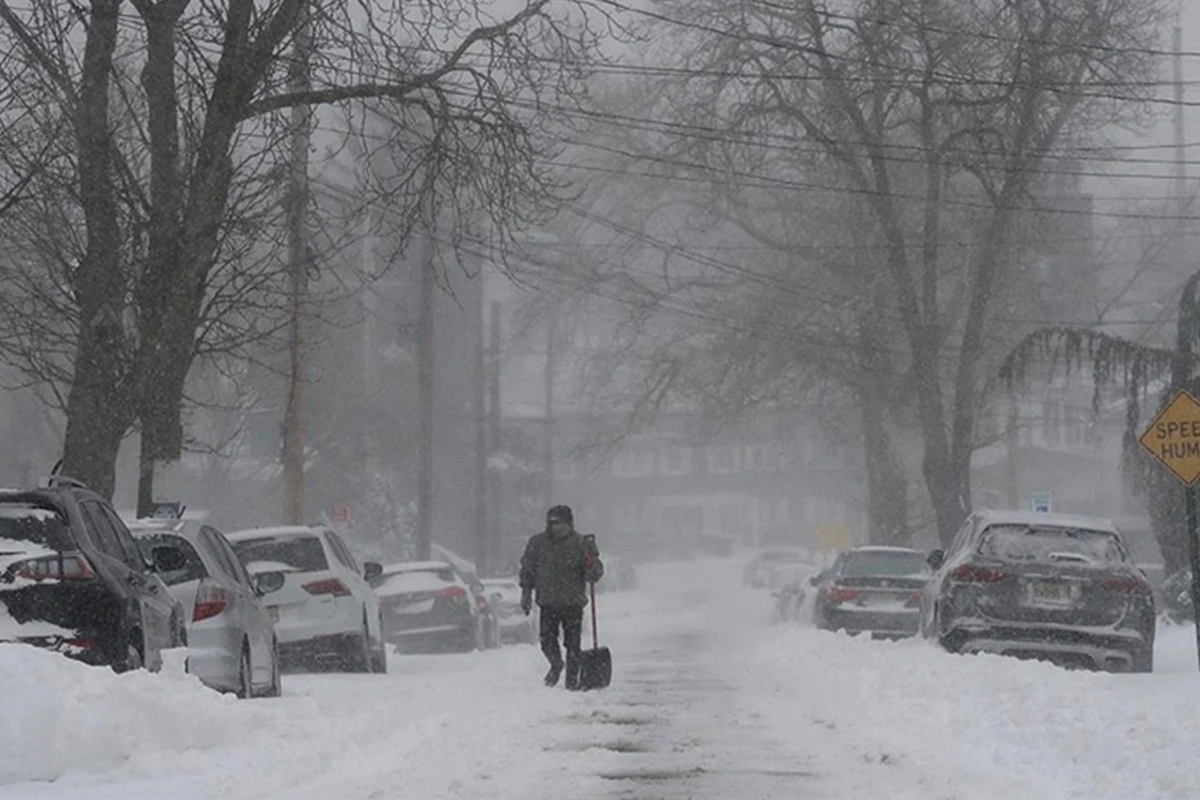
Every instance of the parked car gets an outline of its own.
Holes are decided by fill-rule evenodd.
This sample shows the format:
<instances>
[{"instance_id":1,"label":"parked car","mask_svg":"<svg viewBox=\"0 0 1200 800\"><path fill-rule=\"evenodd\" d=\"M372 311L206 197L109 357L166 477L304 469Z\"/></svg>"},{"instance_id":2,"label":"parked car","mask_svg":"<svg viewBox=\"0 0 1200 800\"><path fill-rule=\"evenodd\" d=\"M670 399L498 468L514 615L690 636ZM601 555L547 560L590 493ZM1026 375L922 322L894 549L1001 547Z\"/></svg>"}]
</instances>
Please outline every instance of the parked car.
<instances>
[{"instance_id":1,"label":"parked car","mask_svg":"<svg viewBox=\"0 0 1200 800\"><path fill-rule=\"evenodd\" d=\"M495 609L499 622L499 635L501 642L537 643L539 635L536 608L527 616L520 607L521 591L517 578L493 578L482 580L492 607Z\"/></svg>"},{"instance_id":2,"label":"parked car","mask_svg":"<svg viewBox=\"0 0 1200 800\"><path fill-rule=\"evenodd\" d=\"M773 588L772 595L776 601L771 613L770 622L800 621L804 602L807 595L811 580L818 571L814 565L799 562L776 564L771 573L770 584Z\"/></svg>"},{"instance_id":3,"label":"parked car","mask_svg":"<svg viewBox=\"0 0 1200 800\"><path fill-rule=\"evenodd\" d=\"M72 479L55 476L44 481L44 489L0 491L0 641L16 641L55 650L88 664L109 666L119 672L140 668L161 669L163 650L186 645L185 610L157 575L182 568L186 557L176 548L160 545L144 555L121 519L106 500Z\"/></svg>"},{"instance_id":4,"label":"parked car","mask_svg":"<svg viewBox=\"0 0 1200 800\"><path fill-rule=\"evenodd\" d=\"M841 553L828 569L811 578L811 585L817 589L813 604L813 619L816 627L830 631L844 630L850 633L868 633L877 638L909 637L918 633L921 593L930 575L924 552L908 548L877 546L859 546Z\"/></svg>"},{"instance_id":5,"label":"parked car","mask_svg":"<svg viewBox=\"0 0 1200 800\"><path fill-rule=\"evenodd\" d=\"M952 652L988 652L1050 660L1063 665L1117 671L1152 672L1156 616L1151 587L1145 575L1135 564L1119 530L1108 520L1047 513L1012 511L985 511L969 516L945 553L936 549L929 556L936 573L925 591L922 606L922 633Z\"/></svg>"},{"instance_id":6,"label":"parked car","mask_svg":"<svg viewBox=\"0 0 1200 800\"><path fill-rule=\"evenodd\" d=\"M281 694L280 663L273 616L267 611L263 597L282 585L282 573L270 572L252 577L247 572L223 534L213 526L195 520L142 519L130 522L129 526L143 552L149 557L155 547L172 546L184 554L187 562L179 569L160 573L160 577L186 610L188 623L188 672L218 691L233 692L240 697L277 697Z\"/></svg>"},{"instance_id":7,"label":"parked car","mask_svg":"<svg viewBox=\"0 0 1200 800\"><path fill-rule=\"evenodd\" d=\"M771 570L778 563L800 563L809 562L809 557L805 552L795 549L773 549L761 552L752 558L745 568L743 575L743 585L750 588L768 588Z\"/></svg>"},{"instance_id":8,"label":"parked car","mask_svg":"<svg viewBox=\"0 0 1200 800\"><path fill-rule=\"evenodd\" d=\"M625 558L611 554L602 554L605 570L603 579L596 584L597 593L601 593L636 590L638 586L637 572L633 564Z\"/></svg>"},{"instance_id":9,"label":"parked car","mask_svg":"<svg viewBox=\"0 0 1200 800\"><path fill-rule=\"evenodd\" d=\"M380 565L371 561L361 567L348 546L333 530L319 526L289 526L245 530L226 535L236 554L251 575L257 575L261 585L266 573L281 573L282 579L273 579L281 586L264 598L268 612L273 618L283 668L338 668L354 672L386 672L387 664L379 602L369 582L381 573Z\"/></svg>"},{"instance_id":10,"label":"parked car","mask_svg":"<svg viewBox=\"0 0 1200 800\"><path fill-rule=\"evenodd\" d=\"M445 547L436 544L432 547L435 558L446 562L466 584L470 590L480 616L482 628L482 647L486 649L500 647L499 618L478 575L475 564L459 556Z\"/></svg>"},{"instance_id":11,"label":"parked car","mask_svg":"<svg viewBox=\"0 0 1200 800\"><path fill-rule=\"evenodd\" d=\"M398 562L384 566L381 573L372 582L383 612L383 636L402 653L442 652L449 651L467 652L486 647L486 622L471 588L450 563L443 561Z\"/></svg>"}]
</instances>

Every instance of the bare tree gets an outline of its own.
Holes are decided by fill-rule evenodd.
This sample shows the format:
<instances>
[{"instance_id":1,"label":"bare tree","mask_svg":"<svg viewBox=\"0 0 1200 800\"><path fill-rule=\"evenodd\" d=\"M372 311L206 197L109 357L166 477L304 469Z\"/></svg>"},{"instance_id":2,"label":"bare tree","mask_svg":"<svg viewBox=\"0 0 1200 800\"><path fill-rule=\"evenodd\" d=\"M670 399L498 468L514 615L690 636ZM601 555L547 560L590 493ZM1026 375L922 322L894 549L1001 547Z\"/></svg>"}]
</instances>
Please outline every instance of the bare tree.
<instances>
[{"instance_id":1,"label":"bare tree","mask_svg":"<svg viewBox=\"0 0 1200 800\"><path fill-rule=\"evenodd\" d=\"M73 157L73 195L61 204L84 224L78 260L64 270L68 299L76 324L70 336L64 468L103 492L112 493L116 448L134 420L140 420L148 451L154 458L177 458L182 437L179 413L186 376L197 354L202 315L214 291L214 266L222 262L231 196L244 180L268 180L271 169L258 160L281 128L283 112L298 105L344 105L347 119L361 119L365 106L400 120L422 119L433 153L473 153L476 182L459 197L502 223L537 210L554 182L538 165L540 115L509 103L572 94L609 19L582 2L553 6L549 0L534 0L499 19L473 0L461 0L412 8L383 3L343 4L280 0L265 5L239 0L220 6L177 0L94 0L86 11L47 0L35 0L22 10L0 2L5 62L19 66L31 88L10 109L53 108L71 135L62 148ZM311 14L314 50L311 91L286 89L286 52L304 7ZM440 179L449 197L461 175L440 169L447 161L428 156L425 189ZM118 119L128 116L138 139L123 138ZM128 247L136 229L144 242L141 252ZM137 87L121 81L124 71L140 75ZM137 206L122 205L125 196L136 197Z\"/></svg>"},{"instance_id":2,"label":"bare tree","mask_svg":"<svg viewBox=\"0 0 1200 800\"><path fill-rule=\"evenodd\" d=\"M788 8L763 0L703 2L672 3L667 13L655 14L666 30L675 32L688 71L682 112L722 131L724 137L761 140L784 135L823 156L837 179L816 181L811 173L786 176L820 194L832 192L862 196L883 242L877 266L888 281L909 357L924 452L922 469L942 540L948 541L970 507L970 462L979 400L980 364L998 291L1014 270L1009 247L1038 175L1057 148L1096 140L1103 125L1140 122L1156 65L1154 51L1163 10L1155 0L1114 0L1085 4L1051 2L913 3L878 0L854 4L841 12L812 0ZM976 232L960 272L961 319L945 280L949 260L945 245L951 221L964 220ZM1116 81L1120 92L1099 89Z\"/></svg>"}]
</instances>

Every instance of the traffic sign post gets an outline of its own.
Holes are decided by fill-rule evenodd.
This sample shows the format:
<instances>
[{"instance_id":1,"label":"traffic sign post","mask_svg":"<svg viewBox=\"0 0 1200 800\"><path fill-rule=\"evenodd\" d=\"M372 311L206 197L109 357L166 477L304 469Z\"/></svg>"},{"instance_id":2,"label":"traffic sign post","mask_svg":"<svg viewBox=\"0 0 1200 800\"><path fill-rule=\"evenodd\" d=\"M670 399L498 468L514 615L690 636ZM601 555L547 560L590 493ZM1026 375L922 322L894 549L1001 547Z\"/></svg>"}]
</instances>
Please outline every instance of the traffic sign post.
<instances>
[{"instance_id":1,"label":"traffic sign post","mask_svg":"<svg viewBox=\"0 0 1200 800\"><path fill-rule=\"evenodd\" d=\"M1191 592L1196 630L1198 662L1200 659L1200 545L1197 534L1197 507L1194 487L1200 478L1200 402L1187 390L1179 390L1139 436L1139 443L1183 484L1185 496L1185 522L1189 546L1192 576Z\"/></svg>"}]
</instances>

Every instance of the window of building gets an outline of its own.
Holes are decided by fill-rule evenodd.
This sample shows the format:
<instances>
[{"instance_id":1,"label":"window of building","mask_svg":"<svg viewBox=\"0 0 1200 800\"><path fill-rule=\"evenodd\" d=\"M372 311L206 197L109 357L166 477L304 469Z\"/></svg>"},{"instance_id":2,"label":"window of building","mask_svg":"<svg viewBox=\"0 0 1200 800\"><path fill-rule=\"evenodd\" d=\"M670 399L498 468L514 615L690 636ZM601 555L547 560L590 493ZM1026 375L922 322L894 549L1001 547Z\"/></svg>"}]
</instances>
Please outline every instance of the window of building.
<instances>
[{"instance_id":1,"label":"window of building","mask_svg":"<svg viewBox=\"0 0 1200 800\"><path fill-rule=\"evenodd\" d=\"M686 475L692 473L692 451L690 447L675 445L670 445L660 449L658 454L659 462L659 473L666 475Z\"/></svg>"},{"instance_id":2,"label":"window of building","mask_svg":"<svg viewBox=\"0 0 1200 800\"><path fill-rule=\"evenodd\" d=\"M617 477L646 477L654 475L656 455L655 451L642 448L631 447L621 451L613 460L613 474Z\"/></svg>"},{"instance_id":3,"label":"window of building","mask_svg":"<svg viewBox=\"0 0 1200 800\"><path fill-rule=\"evenodd\" d=\"M614 511L616 530L624 532L628 532L640 530L641 526L642 511L640 505L635 502L621 502L616 504Z\"/></svg>"},{"instance_id":4,"label":"window of building","mask_svg":"<svg viewBox=\"0 0 1200 800\"><path fill-rule=\"evenodd\" d=\"M731 474L739 471L739 448L731 446L709 446L707 450L707 469L710 474Z\"/></svg>"}]
</instances>

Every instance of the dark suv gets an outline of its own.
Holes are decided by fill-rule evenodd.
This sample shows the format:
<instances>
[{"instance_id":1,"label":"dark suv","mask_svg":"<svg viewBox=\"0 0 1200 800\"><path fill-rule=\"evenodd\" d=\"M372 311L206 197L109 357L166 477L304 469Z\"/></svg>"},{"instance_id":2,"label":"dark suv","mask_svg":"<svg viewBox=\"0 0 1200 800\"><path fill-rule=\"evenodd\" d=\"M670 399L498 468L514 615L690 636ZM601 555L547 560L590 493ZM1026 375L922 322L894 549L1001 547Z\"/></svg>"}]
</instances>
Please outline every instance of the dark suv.
<instances>
[{"instance_id":1,"label":"dark suv","mask_svg":"<svg viewBox=\"0 0 1200 800\"><path fill-rule=\"evenodd\" d=\"M176 548L155 548L152 563L143 556L129 531L107 501L78 482L55 476L37 490L0 490L0 641L17 641L60 651L85 663L110 666L120 672L145 666L155 671L162 666L161 650L186 644L185 611L155 573L182 568L186 559Z\"/></svg>"},{"instance_id":2,"label":"dark suv","mask_svg":"<svg viewBox=\"0 0 1200 800\"><path fill-rule=\"evenodd\" d=\"M977 511L965 522L947 551L935 550L930 555L930 565L937 571L923 592L921 633L953 652L986 652L1047 660L1062 664L1113 671L1152 672L1156 618L1152 589L1144 573L1135 564L1118 529L1107 520L1038 512L1010 511Z\"/></svg>"}]
</instances>

